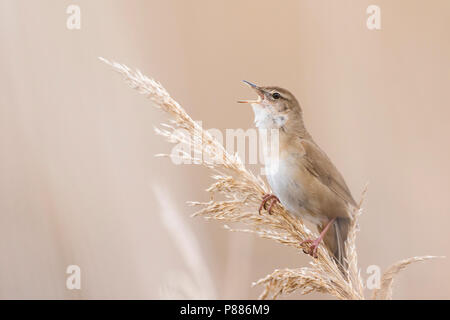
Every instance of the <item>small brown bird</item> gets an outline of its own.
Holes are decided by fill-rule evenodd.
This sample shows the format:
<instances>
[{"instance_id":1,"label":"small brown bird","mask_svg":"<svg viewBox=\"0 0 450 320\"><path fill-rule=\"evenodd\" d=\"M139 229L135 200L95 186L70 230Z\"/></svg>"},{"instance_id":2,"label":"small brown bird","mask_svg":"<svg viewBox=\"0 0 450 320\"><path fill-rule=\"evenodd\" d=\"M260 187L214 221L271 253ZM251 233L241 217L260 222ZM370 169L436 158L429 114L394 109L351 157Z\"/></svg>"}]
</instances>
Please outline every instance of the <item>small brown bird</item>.
<instances>
[{"instance_id":1,"label":"small brown bird","mask_svg":"<svg viewBox=\"0 0 450 320\"><path fill-rule=\"evenodd\" d=\"M266 168L276 166L277 170L266 170L268 181L274 193L265 195L259 210L263 209L270 200L268 212L271 213L272 206L279 200L292 215L304 218L317 226L321 235L316 239L303 241L310 244L308 254L317 257L317 249L322 240L337 262L342 268L347 269L344 244L347 238L352 209L358 207L342 176L327 156L314 141L306 129L303 121L302 110L297 100L288 90L277 87L260 87L247 81L243 81L257 92L258 99L252 101L246 100L239 103L250 103L254 110L256 126L260 129L279 129L279 153L277 157L266 158Z\"/></svg>"}]
</instances>

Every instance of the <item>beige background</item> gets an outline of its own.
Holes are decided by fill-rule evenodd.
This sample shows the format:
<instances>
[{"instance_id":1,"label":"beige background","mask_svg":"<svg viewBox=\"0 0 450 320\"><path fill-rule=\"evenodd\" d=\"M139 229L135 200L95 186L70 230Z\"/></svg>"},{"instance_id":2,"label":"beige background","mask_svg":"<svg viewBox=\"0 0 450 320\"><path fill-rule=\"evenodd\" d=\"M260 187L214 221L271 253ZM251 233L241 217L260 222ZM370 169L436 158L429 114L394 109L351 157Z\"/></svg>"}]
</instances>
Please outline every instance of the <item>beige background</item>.
<instances>
[{"instance_id":1,"label":"beige background","mask_svg":"<svg viewBox=\"0 0 450 320\"><path fill-rule=\"evenodd\" d=\"M450 200L449 93L450 70L449 1L376 0L304 1L221 1L0 0L0 298L160 298L173 297L256 298L262 288L251 288L249 284L277 268L305 266L309 257L272 242L244 234L227 233L218 223L187 218L194 210L184 205L187 200L205 200L209 173L201 168L177 166L153 154L170 151L170 146L153 133L153 127L167 118L128 87L96 58L102 56L136 67L162 82L191 115L209 128L250 128L254 119L251 110L235 103L236 99L252 97L240 80L284 86L296 94L303 106L308 128L342 172L357 199L367 180L370 184L358 242L362 272L373 263L383 268L397 260L416 255L449 255ZM394 298L450 298L449 260L445 259L411 266L396 280ZM70 291L65 288L66 266L77 263L82 269L82 291ZM66 29L66 7L71 4L81 5L82 29L74 32ZM369 31L366 27L367 5L378 4L382 11L382 31ZM321 295L310 295L305 298L327 298ZM198 289L191 283L198 277Z\"/></svg>"}]
</instances>

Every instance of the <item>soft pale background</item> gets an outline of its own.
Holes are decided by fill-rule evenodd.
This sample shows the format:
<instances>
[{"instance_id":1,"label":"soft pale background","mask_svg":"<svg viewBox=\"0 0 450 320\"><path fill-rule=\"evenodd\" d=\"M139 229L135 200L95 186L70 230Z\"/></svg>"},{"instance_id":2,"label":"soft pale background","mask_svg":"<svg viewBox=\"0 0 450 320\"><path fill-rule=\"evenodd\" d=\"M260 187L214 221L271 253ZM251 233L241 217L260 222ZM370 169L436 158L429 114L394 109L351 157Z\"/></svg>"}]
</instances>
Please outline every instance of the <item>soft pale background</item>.
<instances>
[{"instance_id":1,"label":"soft pale background","mask_svg":"<svg viewBox=\"0 0 450 320\"><path fill-rule=\"evenodd\" d=\"M210 181L206 170L173 165L169 160L154 158L154 154L171 151L169 145L153 134L153 126L167 119L127 86L96 57L102 56L136 67L159 80L196 120L203 120L205 128L252 128L252 111L234 102L252 95L239 80L246 79L262 84L275 84L291 89L301 101L309 129L343 173L356 199L367 181L371 181L358 241L362 271L374 263L383 268L397 260L416 255L449 255L450 221L450 150L449 146L450 92L449 1L376 0L304 1L222 1L0 0L0 298L163 298L191 286L189 278L210 273L211 282L202 276L202 289L194 292L214 298L256 298L262 288L250 288L250 283L277 268L305 266L309 257L272 242L244 234L226 233L218 223L187 218L194 211L184 201L208 199L203 190ZM395 282L395 298L450 298L450 264L447 259L410 266ZM181 225L175 235L189 229L198 245L197 252L181 249L173 233L166 228L161 215L174 211ZM82 291L67 291L65 268L72 263L82 268ZM371 3L382 7L382 31L369 31L366 27L366 8ZM82 6L82 30L66 30L66 7L72 3ZM327 298L321 295L310 295L305 298Z\"/></svg>"}]
</instances>

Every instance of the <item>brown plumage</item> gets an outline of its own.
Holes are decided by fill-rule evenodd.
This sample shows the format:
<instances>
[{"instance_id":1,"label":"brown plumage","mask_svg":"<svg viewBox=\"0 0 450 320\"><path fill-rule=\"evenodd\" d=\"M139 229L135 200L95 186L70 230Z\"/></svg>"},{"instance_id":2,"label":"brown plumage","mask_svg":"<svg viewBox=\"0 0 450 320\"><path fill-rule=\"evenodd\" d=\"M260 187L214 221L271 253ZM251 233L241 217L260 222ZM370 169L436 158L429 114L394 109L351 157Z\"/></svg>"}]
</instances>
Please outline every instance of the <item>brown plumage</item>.
<instances>
[{"instance_id":1,"label":"brown plumage","mask_svg":"<svg viewBox=\"0 0 450 320\"><path fill-rule=\"evenodd\" d=\"M342 176L328 157L314 141L304 125L301 107L296 99L288 90L277 87L260 87L246 81L258 95L258 99L253 101L239 101L245 103L251 103L255 114L255 124L260 129L279 129L279 154L270 154L266 157L267 179L276 197L264 197L262 207L269 200L273 206L274 201L279 200L288 209L291 214L304 218L315 224L321 234L317 240L306 240L305 243L310 243L310 249L308 253L315 257L317 248L322 240L341 268L346 269L347 265L345 257L345 242L347 238L352 208L358 207Z\"/></svg>"}]
</instances>

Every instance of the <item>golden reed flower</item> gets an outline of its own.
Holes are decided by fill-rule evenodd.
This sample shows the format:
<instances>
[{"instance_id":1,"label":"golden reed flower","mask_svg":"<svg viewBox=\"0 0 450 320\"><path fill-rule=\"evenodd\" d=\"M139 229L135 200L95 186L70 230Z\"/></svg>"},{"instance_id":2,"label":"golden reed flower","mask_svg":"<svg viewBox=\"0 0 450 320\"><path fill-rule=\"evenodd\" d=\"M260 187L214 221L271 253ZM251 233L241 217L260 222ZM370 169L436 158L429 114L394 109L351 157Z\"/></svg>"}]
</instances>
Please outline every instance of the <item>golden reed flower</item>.
<instances>
[{"instance_id":1,"label":"golden reed flower","mask_svg":"<svg viewBox=\"0 0 450 320\"><path fill-rule=\"evenodd\" d=\"M190 117L182 107L169 94L160 83L142 74L139 70L133 71L124 65L99 58L120 74L128 85L151 100L153 104L173 117L169 124L163 124L162 128L156 129L156 133L165 137L172 143L185 143L192 150L201 150L206 159L215 159L220 156L222 161L196 161L191 154L184 153L182 157L205 166L214 172L214 182L207 190L211 195L210 202L193 202L189 204L202 208L193 215L228 223L241 223L247 225L248 229L233 229L225 225L227 230L253 233L261 237L274 240L282 244L296 248L301 252L306 248L301 242L316 235L305 226L301 219L291 216L280 203L274 206L272 215L257 213L263 195L271 192L262 179L248 171L238 156L229 154L220 143ZM255 282L254 285L264 285L260 299L274 298L297 291L303 294L317 292L329 294L339 299L364 299L364 286L358 266L356 246L357 220L362 210L354 211L346 246L346 252L348 267L344 276L326 249L320 246L318 250L318 257L310 262L310 266L293 269L280 269ZM394 276L411 263L436 258L431 255L403 260L389 267L381 278L380 287L373 292L372 299L392 299L392 285ZM183 129L190 133L189 137L175 133L179 129ZM360 209L365 195L366 187L361 195Z\"/></svg>"}]
</instances>

